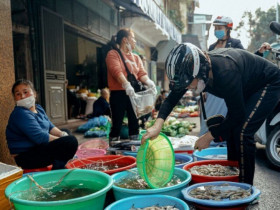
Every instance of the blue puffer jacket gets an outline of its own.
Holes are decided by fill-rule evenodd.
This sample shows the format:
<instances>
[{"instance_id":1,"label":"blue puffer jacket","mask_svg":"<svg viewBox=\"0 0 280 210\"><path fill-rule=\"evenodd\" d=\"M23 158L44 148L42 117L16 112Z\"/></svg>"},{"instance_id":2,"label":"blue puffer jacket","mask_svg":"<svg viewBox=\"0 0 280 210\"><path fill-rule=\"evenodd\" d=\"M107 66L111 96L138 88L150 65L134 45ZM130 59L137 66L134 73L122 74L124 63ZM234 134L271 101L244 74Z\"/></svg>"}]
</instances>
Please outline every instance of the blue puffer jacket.
<instances>
[{"instance_id":1,"label":"blue puffer jacket","mask_svg":"<svg viewBox=\"0 0 280 210\"><path fill-rule=\"evenodd\" d=\"M238 39L236 39L229 37L229 39L227 39L227 44L226 42L225 48L235 48L244 49L243 45L242 45L240 40ZM216 45L217 45L217 42L219 41L216 42L211 45L210 44L209 51L210 51L214 50Z\"/></svg>"}]
</instances>

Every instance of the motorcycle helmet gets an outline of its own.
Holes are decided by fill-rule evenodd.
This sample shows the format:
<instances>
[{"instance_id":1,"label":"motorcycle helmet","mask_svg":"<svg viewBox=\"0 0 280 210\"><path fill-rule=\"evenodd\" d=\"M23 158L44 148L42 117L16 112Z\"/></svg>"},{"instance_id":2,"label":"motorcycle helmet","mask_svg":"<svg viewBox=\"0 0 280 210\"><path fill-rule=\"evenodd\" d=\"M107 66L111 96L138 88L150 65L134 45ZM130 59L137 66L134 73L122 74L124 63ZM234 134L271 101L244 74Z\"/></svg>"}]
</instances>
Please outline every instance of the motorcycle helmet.
<instances>
[{"instance_id":1,"label":"motorcycle helmet","mask_svg":"<svg viewBox=\"0 0 280 210\"><path fill-rule=\"evenodd\" d=\"M165 67L167 75L170 81L170 89L172 90L179 91L188 87L194 78L203 79L206 85L208 79L208 75L210 67L209 62L204 54L199 48L194 45L190 43L183 43L176 46L172 49L167 58L165 63Z\"/></svg>"},{"instance_id":2,"label":"motorcycle helmet","mask_svg":"<svg viewBox=\"0 0 280 210\"><path fill-rule=\"evenodd\" d=\"M218 25L222 25L227 27L228 28L232 29L233 25L233 22L231 18L229 17L222 16L218 16L214 21L213 24L214 26Z\"/></svg>"}]
</instances>

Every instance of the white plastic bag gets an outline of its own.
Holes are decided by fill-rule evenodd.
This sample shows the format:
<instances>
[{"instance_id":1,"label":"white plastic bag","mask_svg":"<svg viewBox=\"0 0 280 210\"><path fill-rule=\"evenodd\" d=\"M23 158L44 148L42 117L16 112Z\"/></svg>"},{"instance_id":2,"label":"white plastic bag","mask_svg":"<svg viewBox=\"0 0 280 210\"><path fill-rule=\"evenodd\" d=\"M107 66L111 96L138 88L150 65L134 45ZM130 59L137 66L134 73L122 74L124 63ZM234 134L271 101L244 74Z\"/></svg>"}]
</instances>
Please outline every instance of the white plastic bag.
<instances>
[{"instance_id":1,"label":"white plastic bag","mask_svg":"<svg viewBox=\"0 0 280 210\"><path fill-rule=\"evenodd\" d=\"M138 118L149 113L151 113L154 107L155 102L156 98L156 89L151 88L147 89L147 90L135 93L135 95L131 96L129 96L135 114L137 118Z\"/></svg>"}]
</instances>

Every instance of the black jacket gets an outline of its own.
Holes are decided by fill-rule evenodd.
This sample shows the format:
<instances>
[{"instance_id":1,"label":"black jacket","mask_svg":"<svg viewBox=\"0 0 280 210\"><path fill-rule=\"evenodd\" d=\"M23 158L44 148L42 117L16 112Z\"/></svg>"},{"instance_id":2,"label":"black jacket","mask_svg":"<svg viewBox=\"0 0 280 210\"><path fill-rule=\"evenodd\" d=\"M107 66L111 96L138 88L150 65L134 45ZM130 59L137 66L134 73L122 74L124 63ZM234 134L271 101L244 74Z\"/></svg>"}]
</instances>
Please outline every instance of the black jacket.
<instances>
[{"instance_id":1,"label":"black jacket","mask_svg":"<svg viewBox=\"0 0 280 210\"><path fill-rule=\"evenodd\" d=\"M243 45L242 45L240 40L239 39L235 39L230 37L227 40L227 42L225 46L225 48L235 48L244 49ZM209 51L210 51L214 50L216 45L217 45L218 41L216 42L211 45L210 44Z\"/></svg>"},{"instance_id":2,"label":"black jacket","mask_svg":"<svg viewBox=\"0 0 280 210\"><path fill-rule=\"evenodd\" d=\"M220 97L224 99L228 108L228 115L224 122L219 125L220 126L210 128L211 134L216 138L221 137L225 139L230 129L244 122L245 114L245 103L246 99L259 90L269 84L279 83L280 79L280 71L277 66L261 57L253 54L244 50L229 48L221 48L208 52L212 63L213 80L208 82L205 91L209 92L216 96ZM179 92L171 91L167 98L162 105L158 117L164 119L169 115L173 108L184 94L187 90L185 89Z\"/></svg>"},{"instance_id":3,"label":"black jacket","mask_svg":"<svg viewBox=\"0 0 280 210\"><path fill-rule=\"evenodd\" d=\"M102 115L106 115L111 116L110 106L108 102L107 103L106 99L101 96L94 102L93 107L93 113L88 116L89 118L98 117Z\"/></svg>"}]
</instances>

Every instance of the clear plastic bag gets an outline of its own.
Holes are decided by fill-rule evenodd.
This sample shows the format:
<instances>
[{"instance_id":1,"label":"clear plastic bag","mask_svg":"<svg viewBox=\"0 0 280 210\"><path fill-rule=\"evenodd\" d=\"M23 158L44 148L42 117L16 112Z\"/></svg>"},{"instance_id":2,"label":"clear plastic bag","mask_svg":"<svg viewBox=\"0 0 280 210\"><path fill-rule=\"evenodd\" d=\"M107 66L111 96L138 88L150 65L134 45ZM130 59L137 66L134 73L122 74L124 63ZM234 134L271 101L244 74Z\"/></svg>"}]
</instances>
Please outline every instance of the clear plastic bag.
<instances>
[{"instance_id":1,"label":"clear plastic bag","mask_svg":"<svg viewBox=\"0 0 280 210\"><path fill-rule=\"evenodd\" d=\"M155 103L157 92L155 88L149 88L147 90L135 93L133 96L129 96L135 114L137 118L152 112Z\"/></svg>"}]
</instances>

